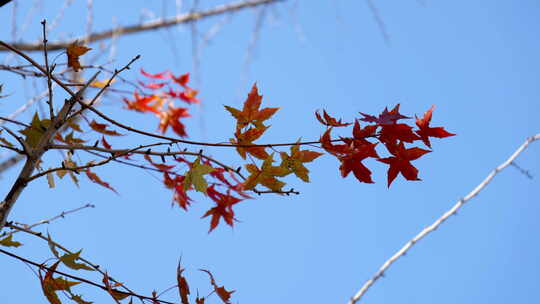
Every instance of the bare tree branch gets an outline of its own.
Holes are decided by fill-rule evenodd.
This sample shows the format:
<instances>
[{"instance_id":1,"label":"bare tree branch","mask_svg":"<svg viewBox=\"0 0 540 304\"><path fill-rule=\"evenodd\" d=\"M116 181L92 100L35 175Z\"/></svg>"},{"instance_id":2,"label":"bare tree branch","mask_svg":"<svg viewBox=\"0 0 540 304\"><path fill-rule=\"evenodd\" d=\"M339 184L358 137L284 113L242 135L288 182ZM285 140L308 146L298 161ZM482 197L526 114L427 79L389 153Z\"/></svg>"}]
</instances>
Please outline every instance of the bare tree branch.
<instances>
[{"instance_id":1,"label":"bare tree branch","mask_svg":"<svg viewBox=\"0 0 540 304\"><path fill-rule=\"evenodd\" d=\"M119 27L109 30L95 33L75 39L55 42L48 44L48 50L59 50L67 47L76 41L85 41L89 43L110 38L114 36L132 34L147 31L156 30L174 25L196 21L205 18L233 12L248 8L273 3L285 0L247 0L218 6L204 11L187 13L168 19L158 19L139 24L123 27ZM22 51L41 51L43 47L42 41L33 43L9 43L15 48ZM0 51L7 51L6 47L0 46Z\"/></svg>"},{"instance_id":2,"label":"bare tree branch","mask_svg":"<svg viewBox=\"0 0 540 304\"><path fill-rule=\"evenodd\" d=\"M10 0L0 0L0 7L4 6L4 5L9 3L10 2L12 1Z\"/></svg>"},{"instance_id":3,"label":"bare tree branch","mask_svg":"<svg viewBox=\"0 0 540 304\"><path fill-rule=\"evenodd\" d=\"M97 72L88 82L85 87L81 88L72 98L67 99L56 117L52 121L50 126L40 138L36 146L27 151L27 155L25 163L13 185L8 193L0 204L0 232L5 224L10 212L17 200L19 196L26 187L28 183L28 179L32 174L42 156L46 151L46 147L57 131L62 127L69 112L73 106L83 93L89 84L97 77Z\"/></svg>"},{"instance_id":4,"label":"bare tree branch","mask_svg":"<svg viewBox=\"0 0 540 304\"><path fill-rule=\"evenodd\" d=\"M349 304L353 304L360 300L374 283L381 278L391 265L404 255L419 241L435 230L451 216L456 214L459 209L466 203L480 193L491 181L497 174L513 163L514 160L527 148L530 143L540 139L540 133L528 138L527 138L525 142L505 161L497 167L475 188L471 192L461 199L450 209L446 212L432 224L424 229L409 241L389 259L384 263L371 279L365 282L359 291L350 299Z\"/></svg>"},{"instance_id":5,"label":"bare tree branch","mask_svg":"<svg viewBox=\"0 0 540 304\"><path fill-rule=\"evenodd\" d=\"M381 17L379 12L377 8L372 1L373 0L366 0L366 2L370 10L371 11L379 29L387 46L390 46L390 37L387 30L386 31L386 26L382 18Z\"/></svg>"},{"instance_id":6,"label":"bare tree branch","mask_svg":"<svg viewBox=\"0 0 540 304\"><path fill-rule=\"evenodd\" d=\"M26 157L22 154L16 154L5 160L1 163L0 164L0 173L1 173L7 170L15 165L25 158Z\"/></svg>"}]
</instances>

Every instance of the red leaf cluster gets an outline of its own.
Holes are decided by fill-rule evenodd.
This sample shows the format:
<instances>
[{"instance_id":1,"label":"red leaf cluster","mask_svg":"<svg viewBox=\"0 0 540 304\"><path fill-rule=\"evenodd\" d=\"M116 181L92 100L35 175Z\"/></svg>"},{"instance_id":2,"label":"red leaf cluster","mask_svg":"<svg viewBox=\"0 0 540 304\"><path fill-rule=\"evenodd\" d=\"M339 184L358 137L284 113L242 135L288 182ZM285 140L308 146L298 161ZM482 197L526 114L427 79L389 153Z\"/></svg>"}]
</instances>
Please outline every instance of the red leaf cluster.
<instances>
[{"instance_id":1,"label":"red leaf cluster","mask_svg":"<svg viewBox=\"0 0 540 304\"><path fill-rule=\"evenodd\" d=\"M416 129L404 123L397 122L400 120L410 118L399 113L399 103L390 111L386 108L377 116L361 113L363 117L355 121L352 133L352 137L348 137L331 140L332 127L343 126L342 122L323 112L323 118L316 112L316 117L323 125L331 127L320 137L321 147L340 161L340 170L342 177L346 177L351 171L360 182L373 183L370 170L362 163L365 159L372 158L389 165L388 172L388 187L399 173L407 180L418 180L418 170L410 162L431 151L422 149L418 147L406 148L404 143L413 143L417 141L421 141L431 148L429 137L443 138L456 135L446 131L443 127L429 127L434 106L427 111L422 118L416 118ZM383 144L392 156L381 159L375 148L379 142ZM370 123L362 128L358 120ZM333 144L338 141L342 143Z\"/></svg>"},{"instance_id":2,"label":"red leaf cluster","mask_svg":"<svg viewBox=\"0 0 540 304\"><path fill-rule=\"evenodd\" d=\"M132 100L125 98L123 100L127 108L134 111L144 113L154 113L160 120L158 128L164 134L170 127L174 133L181 137L186 137L187 133L184 125L181 120L190 116L187 108L175 106L174 101L180 100L188 104L201 103L197 97L198 91L188 86L189 78L189 74L187 73L177 77L168 71L154 74L149 73L141 69L140 71L143 76L151 79L150 82L138 81L139 84L142 89L149 89L151 93L142 94L138 91L134 91ZM167 110L163 109L167 104ZM179 85L180 89L176 89Z\"/></svg>"},{"instance_id":3,"label":"red leaf cluster","mask_svg":"<svg viewBox=\"0 0 540 304\"><path fill-rule=\"evenodd\" d=\"M211 180L210 185L205 189L205 193L216 205L210 209L201 217L203 218L211 216L209 233L219 225L221 217L227 225L233 226L235 220L234 215L233 206L243 200L251 197L243 191L243 184L237 180L232 172L220 167L212 167L209 160L203 160L202 164L213 168L208 175ZM166 188L173 190L173 202L177 204L181 208L187 211L193 200L189 195L194 190L193 187L186 188L185 184L186 176L174 171L177 166L164 163L155 163L148 154L143 157L155 168L163 173L163 183ZM176 157L175 160L186 165L191 169L195 163L180 157ZM235 192L238 197L231 194Z\"/></svg>"}]
</instances>

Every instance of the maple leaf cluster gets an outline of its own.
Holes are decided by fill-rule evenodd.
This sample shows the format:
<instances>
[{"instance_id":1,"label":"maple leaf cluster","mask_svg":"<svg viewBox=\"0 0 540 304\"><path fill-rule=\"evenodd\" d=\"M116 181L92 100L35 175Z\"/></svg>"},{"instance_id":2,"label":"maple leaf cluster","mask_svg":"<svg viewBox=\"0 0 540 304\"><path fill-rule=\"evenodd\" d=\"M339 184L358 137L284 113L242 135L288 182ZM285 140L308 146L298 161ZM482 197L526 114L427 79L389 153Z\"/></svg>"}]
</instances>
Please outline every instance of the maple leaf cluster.
<instances>
[{"instance_id":1,"label":"maple leaf cluster","mask_svg":"<svg viewBox=\"0 0 540 304\"><path fill-rule=\"evenodd\" d=\"M228 225L232 227L234 225L235 217L233 206L245 199L251 198L244 191L241 183L236 178L233 172L220 167L212 167L210 161L204 160L199 156L195 160L191 162L182 157L174 157L177 162L185 164L188 168L184 175L173 171L176 165L168 165L155 163L148 155L145 155L145 159L158 170L163 172L163 182L166 188L173 190L173 202L183 209L187 211L193 200L189 195L189 191L197 191L202 193L209 197L216 205L209 210L201 217L203 218L211 216L209 233L219 225L221 218ZM211 179L210 185L205 178L205 175ZM237 196L233 195L234 192Z\"/></svg>"},{"instance_id":2,"label":"maple leaf cluster","mask_svg":"<svg viewBox=\"0 0 540 304\"><path fill-rule=\"evenodd\" d=\"M101 288L113 298L114 302L118 303L122 300L130 298L129 303L133 303L133 298L146 299L155 304L164 303L156 291L153 291L151 297L141 296L134 293L130 290L122 283L109 276L107 271L101 271L98 266L90 263L81 257L82 249L76 252L70 252L65 249L52 240L51 236L47 233L46 241L53 256L41 264L30 262L39 268L37 274L43 294L49 303L54 304L59 304L63 303L60 299L59 292L74 302L80 304L91 304L94 303L83 299L83 295L76 293L72 288L82 283L88 283L89 281L74 275L68 274L64 271L56 270L62 265L71 270L98 271L102 276L102 283ZM198 290L195 299L195 304L204 304L210 296L215 295L223 304L231 304L231 298L235 290L228 290L223 286L219 286L216 281L213 274L209 270L203 269L199 269L199 271L208 275L209 277L212 290L207 296L200 296ZM180 261L178 263L176 276L178 292L182 304L190 304L190 288ZM12 241L11 234L0 242L0 246L17 247L23 245L18 242ZM48 260L56 260L52 265L48 266ZM60 254L59 249L66 253ZM96 282L91 284L98 286Z\"/></svg>"},{"instance_id":3,"label":"maple leaf cluster","mask_svg":"<svg viewBox=\"0 0 540 304\"><path fill-rule=\"evenodd\" d=\"M311 162L321 155L322 153L306 150L300 150L300 144L291 145L290 154L284 152L280 152L281 162L278 166L274 166L273 152L271 155L266 151L269 146L259 145L255 145L253 142L258 139L268 130L270 126L266 126L264 122L273 116L280 108L266 108L260 109L262 101L262 96L258 94L258 87L254 84L241 110L226 105L225 108L236 120L236 129L234 134L235 138L231 138L230 141L235 146L238 153L244 160L248 155L263 161L260 167L254 162L245 165L246 170L251 174L243 184L243 190L253 190L259 184L275 192L281 193L285 183L277 178L286 176L292 173L305 182L309 182L308 170L303 163Z\"/></svg>"},{"instance_id":4,"label":"maple leaf cluster","mask_svg":"<svg viewBox=\"0 0 540 304\"><path fill-rule=\"evenodd\" d=\"M184 124L180 120L190 116L186 107L176 107L173 101L178 100L188 104L197 104L201 102L197 97L198 91L188 86L189 78L189 73L183 74L177 77L168 71L154 74L148 73L141 68L140 73L145 77L151 79L150 82L139 81L139 85L144 89L150 90L149 94L143 94L137 91L134 91L132 100L125 98L123 100L129 110L144 113L154 113L160 120L158 127L161 133L165 133L170 127L179 137L187 137ZM163 109L167 104L167 110ZM179 91L176 87L180 87Z\"/></svg>"},{"instance_id":5,"label":"maple leaf cluster","mask_svg":"<svg viewBox=\"0 0 540 304\"><path fill-rule=\"evenodd\" d=\"M388 188L399 173L407 180L418 180L418 169L412 165L411 162L432 151L416 147L406 148L405 143L411 144L417 141L422 141L427 147L431 148L430 137L442 138L456 135L446 131L443 127L430 127L434 105L420 118L416 117L416 129L404 123L398 121L410 118L399 113L399 103L390 111L386 108L377 116L361 113L362 118L355 119L351 137L341 137L336 141L331 139L331 132L334 127L345 127L353 123L344 123L332 117L324 110L322 116L316 111L316 118L328 128L320 138L321 145L324 150L337 158L340 162L339 169L342 177L346 177L352 172L360 182L373 183L370 170L361 162L371 157L389 166L387 173ZM375 148L379 143L383 144L391 155L390 157L380 158ZM367 122L368 124L361 128L360 121ZM334 144L335 141L343 142L339 144Z\"/></svg>"}]
</instances>

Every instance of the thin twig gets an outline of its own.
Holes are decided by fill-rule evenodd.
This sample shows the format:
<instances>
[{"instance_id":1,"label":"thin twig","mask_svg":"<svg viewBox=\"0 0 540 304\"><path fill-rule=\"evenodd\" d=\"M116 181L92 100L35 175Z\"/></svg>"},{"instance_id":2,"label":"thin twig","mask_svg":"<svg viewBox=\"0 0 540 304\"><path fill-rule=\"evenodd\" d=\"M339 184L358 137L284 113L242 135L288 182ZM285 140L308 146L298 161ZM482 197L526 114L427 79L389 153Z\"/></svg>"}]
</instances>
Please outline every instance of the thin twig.
<instances>
[{"instance_id":1,"label":"thin twig","mask_svg":"<svg viewBox=\"0 0 540 304\"><path fill-rule=\"evenodd\" d=\"M528 178L531 179L533 179L533 177L531 173L529 171L522 168L514 162L513 162L510 164L514 167Z\"/></svg>"},{"instance_id":2,"label":"thin twig","mask_svg":"<svg viewBox=\"0 0 540 304\"><path fill-rule=\"evenodd\" d=\"M47 48L46 27L46 21L45 19L40 23L42 24L43 40L43 47L45 66L45 71L46 69L48 92L49 92L48 97L49 114L50 119L52 120L54 116L53 103L53 98L52 83L51 78L52 68L49 67Z\"/></svg>"},{"instance_id":3,"label":"thin twig","mask_svg":"<svg viewBox=\"0 0 540 304\"><path fill-rule=\"evenodd\" d=\"M389 47L390 45L390 37L386 29L386 25L381 17L379 12L377 8L372 1L373 0L366 0L368 6L373 15L374 18L377 24L385 42Z\"/></svg>"},{"instance_id":4,"label":"thin twig","mask_svg":"<svg viewBox=\"0 0 540 304\"><path fill-rule=\"evenodd\" d=\"M80 101L80 104L84 104L85 106L73 114L68 118L68 120L78 116L80 114L87 108L91 108L99 97L101 96L110 85L118 74L119 74L125 70L130 69L131 64L137 60L142 56L138 55L133 58L123 67L119 70L115 70L112 76L108 79L107 83L103 86L102 86L98 92L88 104L85 104Z\"/></svg>"},{"instance_id":5,"label":"thin twig","mask_svg":"<svg viewBox=\"0 0 540 304\"><path fill-rule=\"evenodd\" d=\"M80 171L87 169L104 165L110 162L119 157L133 153L138 150L145 149L159 145L163 144L161 143L154 144L144 145L128 150L124 150L116 154L111 154L111 156L107 158L102 161L95 163L91 162L86 165L82 166L70 167L64 166L43 171L32 176L27 178L27 183L33 180L46 175L53 172L65 170L72 171L77 173Z\"/></svg>"},{"instance_id":6,"label":"thin twig","mask_svg":"<svg viewBox=\"0 0 540 304\"><path fill-rule=\"evenodd\" d=\"M51 144L46 148L50 149L71 150L81 150L89 152L96 151L107 153L115 156L105 156L96 154L106 159L104 161L90 165L70 168L66 167L52 169L42 172L30 178L32 180L55 171L66 170L78 171L85 168L93 167L102 165L111 161L116 161L128 165L146 169L154 170L160 172L164 171L124 162L116 159L124 155L135 154L161 156L161 157L168 156L186 155L200 157L223 168L224 169L237 175L243 180L247 179L241 172L211 157L200 152L178 151L177 152L171 151L162 152L158 151L146 150L150 147L154 147L162 145L170 145L171 143L166 143L157 143L141 146L143 145L130 149L109 149L96 146L87 146L78 144L68 145ZM253 189L252 191L259 195L272 193L289 195L294 194L298 195L300 193L292 189L284 191L264 190ZM176 174L171 172L169 173Z\"/></svg>"},{"instance_id":7,"label":"thin twig","mask_svg":"<svg viewBox=\"0 0 540 304\"><path fill-rule=\"evenodd\" d=\"M51 269L51 268L46 266L27 259L5 250L0 249L0 253L2 253L6 255L14 258L39 268L59 274L72 279L76 280L101 289L108 292L108 288L106 286L102 285L96 283L83 278L79 277L60 271ZM167 301L156 299L152 297L145 296L137 294L132 292L128 292L117 290L114 291L128 296L138 297L136 298L148 300L157 301L164 304L175 304L175 303Z\"/></svg>"},{"instance_id":8,"label":"thin twig","mask_svg":"<svg viewBox=\"0 0 540 304\"><path fill-rule=\"evenodd\" d=\"M1 117L0 117L0 120L9 122L28 128L31 126L29 125L9 118Z\"/></svg>"},{"instance_id":9,"label":"thin twig","mask_svg":"<svg viewBox=\"0 0 540 304\"><path fill-rule=\"evenodd\" d=\"M25 155L23 154L17 154L15 155L14 155L0 163L0 173L1 173L7 170L15 165L20 161L25 159Z\"/></svg>"},{"instance_id":10,"label":"thin twig","mask_svg":"<svg viewBox=\"0 0 540 304\"><path fill-rule=\"evenodd\" d=\"M31 107L31 105L48 95L48 91L46 90L37 95L30 99L23 105L16 110L7 117L8 119L12 119L14 118L25 111ZM0 126L4 124L4 122L0 120ZM53 86L55 85L54 83Z\"/></svg>"},{"instance_id":11,"label":"thin twig","mask_svg":"<svg viewBox=\"0 0 540 304\"><path fill-rule=\"evenodd\" d=\"M26 142L19 136L17 134L6 127L3 127L9 134L17 140L22 147L25 155L29 156L30 154L30 148Z\"/></svg>"},{"instance_id":12,"label":"thin twig","mask_svg":"<svg viewBox=\"0 0 540 304\"><path fill-rule=\"evenodd\" d=\"M5 226L13 229L16 233L18 231L26 233L37 237L47 242L54 247L58 248L65 252L65 254L72 255L74 252L66 248L52 239L48 234L46 238L41 232L38 232L30 229L10 222ZM101 266L92 262L80 255L76 258L85 263L91 267L96 271L105 276L105 271L101 270ZM124 284L119 285L125 290L133 294L135 293ZM109 275L108 276L110 280L116 283L121 283Z\"/></svg>"},{"instance_id":13,"label":"thin twig","mask_svg":"<svg viewBox=\"0 0 540 304\"><path fill-rule=\"evenodd\" d=\"M77 208L65 211L53 217L43 220L42 220L30 225L20 224L23 227L27 229L31 229L37 226L45 224L48 224L60 218L64 218L67 215L88 208L95 208L95 205L91 204L86 204ZM5 232L1 234L0 233L0 238L8 236L13 234L19 231L20 230L16 230L9 232Z\"/></svg>"},{"instance_id":14,"label":"thin twig","mask_svg":"<svg viewBox=\"0 0 540 304\"><path fill-rule=\"evenodd\" d=\"M256 14L255 26L252 32L251 38L248 45L245 56L243 70L242 74L243 82L248 78L249 67L254 56L255 50L260 37L262 27L266 16L267 8L266 6L262 6Z\"/></svg>"},{"instance_id":15,"label":"thin twig","mask_svg":"<svg viewBox=\"0 0 540 304\"><path fill-rule=\"evenodd\" d=\"M360 300L369 289L377 280L381 278L391 265L408 252L414 245L436 229L451 216L456 214L459 209L466 203L480 193L491 181L497 174L507 167L527 148L530 143L540 139L540 133L528 138L506 161L505 161L488 174L488 176L476 187L468 194L457 202L453 207L446 212L432 224L424 229L409 241L389 259L384 263L371 279L365 282L359 291L350 299L349 304L353 304Z\"/></svg>"},{"instance_id":16,"label":"thin twig","mask_svg":"<svg viewBox=\"0 0 540 304\"><path fill-rule=\"evenodd\" d=\"M39 64L30 57L24 53L16 47L10 44L0 40L0 46L1 46L15 53L19 56L23 58L43 73L43 74L47 75L47 71ZM50 77L68 93L72 96L70 97L75 97L76 93L70 89L66 85L51 74L50 73ZM40 43L40 48L42 47Z\"/></svg>"}]
</instances>

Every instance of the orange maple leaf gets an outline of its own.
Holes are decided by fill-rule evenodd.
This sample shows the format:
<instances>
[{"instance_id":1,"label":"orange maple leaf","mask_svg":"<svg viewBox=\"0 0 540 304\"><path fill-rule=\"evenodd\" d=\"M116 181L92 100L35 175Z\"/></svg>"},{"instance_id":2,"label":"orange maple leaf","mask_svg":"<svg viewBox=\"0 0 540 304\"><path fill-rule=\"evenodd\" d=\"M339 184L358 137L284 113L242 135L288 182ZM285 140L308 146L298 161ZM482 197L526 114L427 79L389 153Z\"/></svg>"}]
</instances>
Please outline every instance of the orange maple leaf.
<instances>
[{"instance_id":1,"label":"orange maple leaf","mask_svg":"<svg viewBox=\"0 0 540 304\"><path fill-rule=\"evenodd\" d=\"M91 181L109 189L114 192L118 194L118 193L109 183L105 182L96 174L90 171L90 169L89 168L85 170L87 176Z\"/></svg>"},{"instance_id":2,"label":"orange maple leaf","mask_svg":"<svg viewBox=\"0 0 540 304\"><path fill-rule=\"evenodd\" d=\"M79 57L88 52L92 48L88 48L82 45L79 45L78 42L73 43L67 47L66 51L68 59L68 67L72 67L76 73L79 69L83 69L79 61Z\"/></svg>"},{"instance_id":3,"label":"orange maple leaf","mask_svg":"<svg viewBox=\"0 0 540 304\"><path fill-rule=\"evenodd\" d=\"M260 146L246 147L243 145L249 145L253 144L253 141L259 138L269 127L262 127L260 128L251 128L243 133L238 128L235 134L236 139L229 139L232 144L240 145L236 149L240 156L244 159L246 159L246 153L248 153L259 159L263 160L267 158L268 154L265 150L265 146Z\"/></svg>"},{"instance_id":4,"label":"orange maple leaf","mask_svg":"<svg viewBox=\"0 0 540 304\"><path fill-rule=\"evenodd\" d=\"M141 96L135 91L133 95L134 95L134 102L124 97L123 100L126 104L128 109L137 111L138 112L151 112L156 114L160 114L160 110L163 105L164 100L157 95ZM154 105L150 105L151 101L155 101Z\"/></svg>"},{"instance_id":5,"label":"orange maple leaf","mask_svg":"<svg viewBox=\"0 0 540 304\"><path fill-rule=\"evenodd\" d=\"M95 131L106 135L115 136L123 136L123 134L121 134L113 130L108 130L107 127L109 125L105 124L98 123L94 120L92 120L92 122L88 125Z\"/></svg>"},{"instance_id":6,"label":"orange maple leaf","mask_svg":"<svg viewBox=\"0 0 540 304\"><path fill-rule=\"evenodd\" d=\"M58 297L56 293L57 288L55 288L53 274L56 270L57 267L60 262L61 261L57 261L53 266L51 266L43 278L41 276L41 272L39 273L42 289L45 296L49 302L49 303L54 304L61 304L61 302Z\"/></svg>"},{"instance_id":7,"label":"orange maple leaf","mask_svg":"<svg viewBox=\"0 0 540 304\"><path fill-rule=\"evenodd\" d=\"M266 108L259 110L260 104L261 106L262 96L258 94L258 90L256 84L254 84L247 98L244 103L242 111L225 105L225 107L237 121L237 129L242 129L250 124L252 124L258 129L266 128L264 127L263 122L273 116L279 108Z\"/></svg>"},{"instance_id":8,"label":"orange maple leaf","mask_svg":"<svg viewBox=\"0 0 540 304\"><path fill-rule=\"evenodd\" d=\"M443 127L435 127L433 128L429 126L432 118L432 113L435 107L434 104L429 110L425 112L424 116L420 119L416 116L416 125L420 128L416 132L427 146L431 148L429 137L434 137L441 138L453 136L457 135L446 131Z\"/></svg>"},{"instance_id":9,"label":"orange maple leaf","mask_svg":"<svg viewBox=\"0 0 540 304\"><path fill-rule=\"evenodd\" d=\"M180 118L190 117L189 113L187 112L187 108L177 107L179 108L169 105L168 111L159 113L160 121L159 128L162 133L166 132L169 126L170 126L177 135L181 137L186 137L187 135L185 130L185 126L180 122Z\"/></svg>"},{"instance_id":10,"label":"orange maple leaf","mask_svg":"<svg viewBox=\"0 0 540 304\"><path fill-rule=\"evenodd\" d=\"M173 74L172 77L173 81L183 87L187 87L187 83L189 82L190 74L188 73L184 74L183 74L178 77L175 77Z\"/></svg>"},{"instance_id":11,"label":"orange maple leaf","mask_svg":"<svg viewBox=\"0 0 540 304\"><path fill-rule=\"evenodd\" d=\"M200 103L200 100L196 98L198 91L190 88L188 87L186 87L184 91L179 94L179 98L189 104L194 103Z\"/></svg>"}]
</instances>

